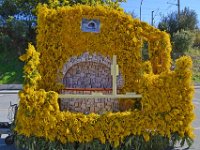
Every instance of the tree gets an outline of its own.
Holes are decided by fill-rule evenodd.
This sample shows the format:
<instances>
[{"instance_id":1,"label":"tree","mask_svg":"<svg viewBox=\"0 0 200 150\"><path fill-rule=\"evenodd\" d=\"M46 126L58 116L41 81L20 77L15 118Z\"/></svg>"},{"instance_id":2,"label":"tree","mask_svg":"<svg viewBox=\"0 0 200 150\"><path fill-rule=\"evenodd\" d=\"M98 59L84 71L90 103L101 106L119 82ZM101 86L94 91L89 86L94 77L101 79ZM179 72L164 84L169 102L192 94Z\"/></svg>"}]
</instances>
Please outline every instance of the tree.
<instances>
[{"instance_id":1,"label":"tree","mask_svg":"<svg viewBox=\"0 0 200 150\"><path fill-rule=\"evenodd\" d=\"M0 16L4 19L8 19L9 16L13 16L18 13L18 9L15 3L14 4L14 0L6 0L2 1L2 2L0 6Z\"/></svg>"},{"instance_id":2,"label":"tree","mask_svg":"<svg viewBox=\"0 0 200 150\"><path fill-rule=\"evenodd\" d=\"M189 10L191 9L185 7L181 12L179 17L178 12L172 12L172 13L165 16L161 19L161 21L158 26L159 29L167 31L172 37L174 32L175 34L177 31L184 30L193 30L197 28L198 21L197 17L197 13L193 10Z\"/></svg>"},{"instance_id":3,"label":"tree","mask_svg":"<svg viewBox=\"0 0 200 150\"><path fill-rule=\"evenodd\" d=\"M179 21L179 27L178 25L179 30L183 29L184 30L193 30L197 28L198 28L198 20L197 16L198 17L196 12L194 10L190 10L190 9L185 7L183 11L181 13Z\"/></svg>"},{"instance_id":4,"label":"tree","mask_svg":"<svg viewBox=\"0 0 200 150\"><path fill-rule=\"evenodd\" d=\"M115 8L119 8L119 3L127 0L1 0L0 7L0 34L3 39L8 39L9 37L12 44L15 48L19 47L18 49L23 52L24 51L26 47L28 42L30 42L35 43L36 33L36 8L39 3L46 4L53 7L68 5L73 6L71 5L80 4L95 5L97 4L108 5ZM14 44L15 43L18 45L14 46ZM5 36L7 38L4 38L4 34Z\"/></svg>"},{"instance_id":5,"label":"tree","mask_svg":"<svg viewBox=\"0 0 200 150\"><path fill-rule=\"evenodd\" d=\"M193 44L194 40L194 36L192 32L183 30L182 30L180 31L179 31L173 34L173 39L172 37L173 43L173 48L174 52L180 55L184 54L184 53L190 49Z\"/></svg>"},{"instance_id":6,"label":"tree","mask_svg":"<svg viewBox=\"0 0 200 150\"><path fill-rule=\"evenodd\" d=\"M172 34L178 31L178 24L177 13L173 12L174 13L168 14L168 16L162 18L161 22L158 24L158 28L163 31L168 31L166 32L170 33L170 35L174 35Z\"/></svg>"},{"instance_id":7,"label":"tree","mask_svg":"<svg viewBox=\"0 0 200 150\"><path fill-rule=\"evenodd\" d=\"M137 18L137 16L134 11L130 12L126 12L134 18Z\"/></svg>"},{"instance_id":8,"label":"tree","mask_svg":"<svg viewBox=\"0 0 200 150\"><path fill-rule=\"evenodd\" d=\"M9 39L10 43L10 46L4 46L4 50L5 52L5 47L7 47L7 51L16 51L19 55L24 52L28 42L33 42L34 44L35 38L35 30L34 23L36 22L36 18L32 10L34 9L32 6L28 5L28 1L23 0L2 0L0 6L0 17L1 15L0 30L1 35L0 38L2 43L0 43L0 44L4 45L5 43L3 42L6 36L6 39ZM25 3L20 3L20 2L24 2Z\"/></svg>"}]
</instances>

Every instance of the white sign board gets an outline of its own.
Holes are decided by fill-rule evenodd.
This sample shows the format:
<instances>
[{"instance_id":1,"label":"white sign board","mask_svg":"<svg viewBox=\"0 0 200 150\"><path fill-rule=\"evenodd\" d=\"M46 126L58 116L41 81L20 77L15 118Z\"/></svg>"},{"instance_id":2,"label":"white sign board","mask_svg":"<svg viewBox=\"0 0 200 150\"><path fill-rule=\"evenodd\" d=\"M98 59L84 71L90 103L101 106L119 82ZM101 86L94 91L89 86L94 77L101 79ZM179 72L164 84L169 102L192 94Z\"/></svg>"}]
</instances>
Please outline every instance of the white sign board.
<instances>
[{"instance_id":1,"label":"white sign board","mask_svg":"<svg viewBox=\"0 0 200 150\"><path fill-rule=\"evenodd\" d=\"M84 32L92 32L99 33L100 31L100 20L94 19L89 20L91 19L87 19L83 18L81 24L81 30Z\"/></svg>"}]
</instances>

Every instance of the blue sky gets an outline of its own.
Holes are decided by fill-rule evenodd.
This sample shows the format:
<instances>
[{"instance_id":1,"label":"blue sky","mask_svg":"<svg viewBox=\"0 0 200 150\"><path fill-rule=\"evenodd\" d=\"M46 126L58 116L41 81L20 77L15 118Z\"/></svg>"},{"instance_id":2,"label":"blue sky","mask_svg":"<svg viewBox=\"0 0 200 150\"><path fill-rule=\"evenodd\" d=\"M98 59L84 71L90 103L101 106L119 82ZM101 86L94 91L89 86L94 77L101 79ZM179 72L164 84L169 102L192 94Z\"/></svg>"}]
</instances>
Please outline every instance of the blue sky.
<instances>
[{"instance_id":1,"label":"blue sky","mask_svg":"<svg viewBox=\"0 0 200 150\"><path fill-rule=\"evenodd\" d=\"M143 22L144 21L150 23L151 23L151 12L154 11L154 23L156 26L159 22L162 15L166 16L167 14L178 10L177 6L174 4L177 4L177 0L143 0L142 7L141 5L142 11L141 10L142 14L141 16ZM127 12L131 12L134 11L134 12L136 15L136 17L140 18L140 6L141 0L127 0L127 2L121 4L122 8ZM200 0L180 0L180 6L181 10L185 8L183 7L188 7L191 9L195 10L196 14L197 12L199 23L199 27L200 25ZM171 4L168 4L169 3Z\"/></svg>"}]
</instances>

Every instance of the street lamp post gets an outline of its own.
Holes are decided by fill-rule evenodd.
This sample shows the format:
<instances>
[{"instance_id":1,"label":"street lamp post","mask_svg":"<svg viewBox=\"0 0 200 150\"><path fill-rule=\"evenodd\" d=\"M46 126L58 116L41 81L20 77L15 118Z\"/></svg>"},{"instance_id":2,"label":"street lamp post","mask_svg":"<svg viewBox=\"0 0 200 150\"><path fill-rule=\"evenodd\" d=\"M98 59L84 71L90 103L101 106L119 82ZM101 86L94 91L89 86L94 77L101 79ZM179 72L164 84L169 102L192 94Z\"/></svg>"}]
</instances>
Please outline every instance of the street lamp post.
<instances>
[{"instance_id":1,"label":"street lamp post","mask_svg":"<svg viewBox=\"0 0 200 150\"><path fill-rule=\"evenodd\" d=\"M152 11L152 20L151 25L154 26L154 11Z\"/></svg>"},{"instance_id":2,"label":"street lamp post","mask_svg":"<svg viewBox=\"0 0 200 150\"><path fill-rule=\"evenodd\" d=\"M141 17L142 7L141 9L143 1L144 0L141 0L140 7L140 20L141 22Z\"/></svg>"}]
</instances>

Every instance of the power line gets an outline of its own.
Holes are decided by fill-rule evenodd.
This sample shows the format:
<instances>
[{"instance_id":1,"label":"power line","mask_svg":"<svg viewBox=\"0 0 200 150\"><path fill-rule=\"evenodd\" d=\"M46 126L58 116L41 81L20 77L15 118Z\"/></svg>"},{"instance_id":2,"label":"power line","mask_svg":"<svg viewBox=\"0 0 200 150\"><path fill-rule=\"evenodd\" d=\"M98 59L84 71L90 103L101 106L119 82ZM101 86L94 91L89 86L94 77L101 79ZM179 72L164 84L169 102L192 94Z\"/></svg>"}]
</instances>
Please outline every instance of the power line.
<instances>
[{"instance_id":1,"label":"power line","mask_svg":"<svg viewBox=\"0 0 200 150\"><path fill-rule=\"evenodd\" d=\"M180 0L177 0L177 3L176 4L167 2L167 4L176 5L178 10L178 18L177 19L178 25L179 27L180 17Z\"/></svg>"},{"instance_id":2,"label":"power line","mask_svg":"<svg viewBox=\"0 0 200 150\"><path fill-rule=\"evenodd\" d=\"M152 10L151 13L151 25L154 26L155 21L154 20L158 13L159 9L158 7L156 10ZM154 13L155 11L155 15Z\"/></svg>"},{"instance_id":3,"label":"power line","mask_svg":"<svg viewBox=\"0 0 200 150\"><path fill-rule=\"evenodd\" d=\"M164 10L167 11L173 6L171 5L167 7L168 8Z\"/></svg>"},{"instance_id":4,"label":"power line","mask_svg":"<svg viewBox=\"0 0 200 150\"><path fill-rule=\"evenodd\" d=\"M172 7L172 5L176 5L178 9L178 21L180 18L180 0L177 0L177 3L172 3L168 1L167 4L170 4Z\"/></svg>"}]
</instances>

